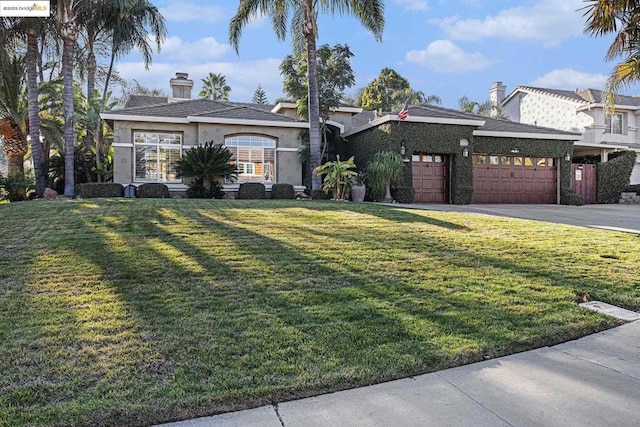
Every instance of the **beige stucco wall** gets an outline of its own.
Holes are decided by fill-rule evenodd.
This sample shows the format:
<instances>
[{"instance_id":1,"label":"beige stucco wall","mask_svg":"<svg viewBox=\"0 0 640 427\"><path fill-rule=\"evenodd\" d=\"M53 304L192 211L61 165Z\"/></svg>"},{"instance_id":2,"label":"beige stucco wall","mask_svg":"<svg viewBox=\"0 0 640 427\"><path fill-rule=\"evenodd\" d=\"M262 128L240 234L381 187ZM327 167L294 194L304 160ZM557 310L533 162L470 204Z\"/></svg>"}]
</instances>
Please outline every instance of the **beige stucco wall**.
<instances>
[{"instance_id":1,"label":"beige stucco wall","mask_svg":"<svg viewBox=\"0 0 640 427\"><path fill-rule=\"evenodd\" d=\"M134 157L133 152L133 131L183 132L183 147L188 148L212 140L216 143L223 144L226 137L241 134L254 134L274 138L276 142L276 178L278 183L287 183L295 185L302 185L301 165L298 159L296 151L301 145L300 134L301 128L286 128L262 126L215 124L196 123L186 124L156 123L125 121L117 121L114 125L114 182L126 185L133 182Z\"/></svg>"}]
</instances>

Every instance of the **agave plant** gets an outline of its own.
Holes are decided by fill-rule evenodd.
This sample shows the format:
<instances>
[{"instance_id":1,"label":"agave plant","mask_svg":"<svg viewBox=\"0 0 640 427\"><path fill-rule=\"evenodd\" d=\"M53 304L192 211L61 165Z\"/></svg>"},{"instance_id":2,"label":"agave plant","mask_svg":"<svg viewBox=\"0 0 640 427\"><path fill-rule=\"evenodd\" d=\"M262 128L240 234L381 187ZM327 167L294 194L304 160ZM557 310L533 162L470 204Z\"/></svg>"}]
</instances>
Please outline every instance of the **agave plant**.
<instances>
[{"instance_id":1,"label":"agave plant","mask_svg":"<svg viewBox=\"0 0 640 427\"><path fill-rule=\"evenodd\" d=\"M332 190L334 199L343 200L348 197L350 187L355 181L357 174L353 156L345 161L341 161L339 155L337 155L336 161L329 161L315 168L314 173L319 176L325 175L322 187L323 191L328 194Z\"/></svg>"},{"instance_id":2,"label":"agave plant","mask_svg":"<svg viewBox=\"0 0 640 427\"><path fill-rule=\"evenodd\" d=\"M393 202L390 190L391 185L400 183L403 178L404 164L401 154L391 151L382 151L375 154L368 164L367 170L369 183L374 197L378 199L384 194L383 202Z\"/></svg>"},{"instance_id":3,"label":"agave plant","mask_svg":"<svg viewBox=\"0 0 640 427\"><path fill-rule=\"evenodd\" d=\"M194 182L205 187L205 193L213 196L216 188L216 179L221 177L233 181L237 180L237 170L233 164L231 164L232 154L227 148L221 145L217 145L212 141L208 141L204 145L193 147L185 152L179 161L176 170L178 177L190 177L195 178Z\"/></svg>"}]
</instances>

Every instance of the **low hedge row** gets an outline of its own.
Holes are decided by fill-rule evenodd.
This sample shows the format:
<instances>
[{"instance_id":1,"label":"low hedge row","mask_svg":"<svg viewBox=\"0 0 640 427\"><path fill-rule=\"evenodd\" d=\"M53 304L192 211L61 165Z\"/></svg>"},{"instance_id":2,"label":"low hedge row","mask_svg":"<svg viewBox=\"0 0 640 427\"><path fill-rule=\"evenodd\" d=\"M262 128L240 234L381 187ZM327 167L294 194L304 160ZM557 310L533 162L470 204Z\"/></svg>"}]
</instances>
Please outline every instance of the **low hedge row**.
<instances>
[{"instance_id":1,"label":"low hedge row","mask_svg":"<svg viewBox=\"0 0 640 427\"><path fill-rule=\"evenodd\" d=\"M124 187L122 184L114 183L84 183L80 184L76 184L75 191L76 196L83 198L101 198L124 197Z\"/></svg>"},{"instance_id":2,"label":"low hedge row","mask_svg":"<svg viewBox=\"0 0 640 427\"><path fill-rule=\"evenodd\" d=\"M266 199L266 189L263 183L242 183L241 185L240 183L237 199Z\"/></svg>"},{"instance_id":3,"label":"low hedge row","mask_svg":"<svg viewBox=\"0 0 640 427\"><path fill-rule=\"evenodd\" d=\"M167 185L160 183L145 183L138 186L137 191L137 197L142 198L171 198Z\"/></svg>"}]
</instances>

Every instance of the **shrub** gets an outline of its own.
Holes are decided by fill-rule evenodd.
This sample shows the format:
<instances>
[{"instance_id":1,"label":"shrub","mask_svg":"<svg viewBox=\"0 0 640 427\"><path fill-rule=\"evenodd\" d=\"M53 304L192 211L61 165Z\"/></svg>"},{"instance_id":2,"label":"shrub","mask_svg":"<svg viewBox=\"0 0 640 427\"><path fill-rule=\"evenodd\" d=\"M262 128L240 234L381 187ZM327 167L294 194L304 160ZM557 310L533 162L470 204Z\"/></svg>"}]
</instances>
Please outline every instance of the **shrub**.
<instances>
[{"instance_id":1,"label":"shrub","mask_svg":"<svg viewBox=\"0 0 640 427\"><path fill-rule=\"evenodd\" d=\"M218 186L218 179L222 177L234 182L237 178L237 170L231 163L233 155L229 149L221 145L217 145L212 141L207 141L203 145L194 147L184 152L183 157L178 161L176 171L178 177L183 177L194 178L190 194L195 198L204 198L221 197L221 190Z\"/></svg>"},{"instance_id":2,"label":"shrub","mask_svg":"<svg viewBox=\"0 0 640 427\"><path fill-rule=\"evenodd\" d=\"M622 190L628 186L632 171L635 164L636 151L626 150L610 154L610 160L606 162L597 164L597 203L618 203Z\"/></svg>"},{"instance_id":3,"label":"shrub","mask_svg":"<svg viewBox=\"0 0 640 427\"><path fill-rule=\"evenodd\" d=\"M331 194L328 194L321 190L312 190L310 195L313 200L327 200L331 198Z\"/></svg>"},{"instance_id":4,"label":"shrub","mask_svg":"<svg viewBox=\"0 0 640 427\"><path fill-rule=\"evenodd\" d=\"M394 200L399 203L410 204L414 202L415 193L415 189L412 187L393 187L391 190L391 194Z\"/></svg>"},{"instance_id":5,"label":"shrub","mask_svg":"<svg viewBox=\"0 0 640 427\"><path fill-rule=\"evenodd\" d=\"M35 183L33 177L22 173L18 173L14 174L11 174L4 178L0 175L0 200L7 200L11 202L29 200L35 197Z\"/></svg>"},{"instance_id":6,"label":"shrub","mask_svg":"<svg viewBox=\"0 0 640 427\"><path fill-rule=\"evenodd\" d=\"M338 154L336 160L327 162L315 168L313 173L324 177L322 188L326 193L332 192L335 199L343 200L347 198L349 194L349 188L355 181L357 174L353 156L345 161L341 161Z\"/></svg>"},{"instance_id":7,"label":"shrub","mask_svg":"<svg viewBox=\"0 0 640 427\"><path fill-rule=\"evenodd\" d=\"M201 178L196 178L190 185L186 192L187 198L210 199L214 198L218 199L224 197L223 186L219 182L215 181L212 182L210 188L205 187Z\"/></svg>"},{"instance_id":8,"label":"shrub","mask_svg":"<svg viewBox=\"0 0 640 427\"><path fill-rule=\"evenodd\" d=\"M146 183L139 186L137 190L137 196L140 198L171 198L167 185L160 183Z\"/></svg>"},{"instance_id":9,"label":"shrub","mask_svg":"<svg viewBox=\"0 0 640 427\"><path fill-rule=\"evenodd\" d=\"M241 183L239 189L237 199L266 199L266 190L264 184L260 183Z\"/></svg>"},{"instance_id":10,"label":"shrub","mask_svg":"<svg viewBox=\"0 0 640 427\"><path fill-rule=\"evenodd\" d=\"M124 197L124 185L117 183L82 183L77 185L76 184L75 193L78 197L85 198L96 198L119 197Z\"/></svg>"},{"instance_id":11,"label":"shrub","mask_svg":"<svg viewBox=\"0 0 640 427\"><path fill-rule=\"evenodd\" d=\"M640 184L633 184L635 185L630 185L624 188L623 191L624 192L635 192L636 194L640 194Z\"/></svg>"},{"instance_id":12,"label":"shrub","mask_svg":"<svg viewBox=\"0 0 640 427\"><path fill-rule=\"evenodd\" d=\"M401 154L390 151L381 151L374 154L373 158L368 162L367 169L372 198L376 200L384 199L384 201L390 201L390 187L394 185L401 184L404 177L404 164Z\"/></svg>"},{"instance_id":13,"label":"shrub","mask_svg":"<svg viewBox=\"0 0 640 427\"><path fill-rule=\"evenodd\" d=\"M561 199L560 203L563 205L581 206L584 205L584 198L582 195L575 193L574 189L568 188L563 188L561 191Z\"/></svg>"},{"instance_id":14,"label":"shrub","mask_svg":"<svg viewBox=\"0 0 640 427\"><path fill-rule=\"evenodd\" d=\"M295 199L295 194L293 185L289 184L273 184L271 192L271 199Z\"/></svg>"}]
</instances>

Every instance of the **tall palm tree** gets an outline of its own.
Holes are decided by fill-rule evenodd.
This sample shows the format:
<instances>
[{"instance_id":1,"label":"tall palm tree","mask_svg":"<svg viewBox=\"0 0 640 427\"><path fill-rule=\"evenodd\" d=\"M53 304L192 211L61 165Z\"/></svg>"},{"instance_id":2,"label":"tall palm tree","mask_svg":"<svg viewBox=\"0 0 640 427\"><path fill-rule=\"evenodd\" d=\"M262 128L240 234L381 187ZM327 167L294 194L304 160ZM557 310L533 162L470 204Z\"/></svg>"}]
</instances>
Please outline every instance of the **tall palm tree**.
<instances>
[{"instance_id":1,"label":"tall palm tree","mask_svg":"<svg viewBox=\"0 0 640 427\"><path fill-rule=\"evenodd\" d=\"M28 142L26 136L26 126L27 122L25 100L23 95L24 87L24 76L25 58L8 50L6 44L1 44L0 49L0 134L3 138L3 151L8 163L8 174L15 174L24 173L24 157L28 151Z\"/></svg>"},{"instance_id":2,"label":"tall palm tree","mask_svg":"<svg viewBox=\"0 0 640 427\"><path fill-rule=\"evenodd\" d=\"M75 157L74 150L75 141L74 126L74 107L73 90L74 52L78 36L78 18L80 5L78 0L58 0L57 4L56 19L63 44L62 64L63 84L63 117L65 125L64 137L65 145L65 179L64 196L73 198L75 183L74 170Z\"/></svg>"},{"instance_id":3,"label":"tall palm tree","mask_svg":"<svg viewBox=\"0 0 640 427\"><path fill-rule=\"evenodd\" d=\"M321 163L321 144L320 111L318 90L316 42L318 35L317 17L319 12L343 14L347 13L355 15L360 21L363 26L373 33L377 40L381 39L384 23L383 9L384 5L382 0L327 0L323 1L313 0L240 0L236 15L231 19L229 27L230 42L237 52L242 31L255 17L265 15L271 17L272 26L278 38L283 41L288 33L287 22L291 17L290 29L294 45L294 55L298 55L306 50L308 61L309 113L310 162L312 171ZM312 190L321 190L321 177L314 174L312 178Z\"/></svg>"},{"instance_id":4,"label":"tall palm tree","mask_svg":"<svg viewBox=\"0 0 640 427\"><path fill-rule=\"evenodd\" d=\"M204 79L201 79L203 83L202 89L199 93L199 97L209 98L215 101L217 100L228 101L231 87L226 84L226 77L221 74L215 74L210 72L208 76Z\"/></svg>"},{"instance_id":5,"label":"tall palm tree","mask_svg":"<svg viewBox=\"0 0 640 427\"><path fill-rule=\"evenodd\" d=\"M630 85L640 80L640 27L638 23L640 19L640 0L585 0L588 5L584 7L584 15L587 19L585 29L586 34L598 37L616 33L605 57L608 61L622 56L625 60L615 66L607 82L607 90L609 97L608 103L612 108L614 103L613 94Z\"/></svg>"}]
</instances>

